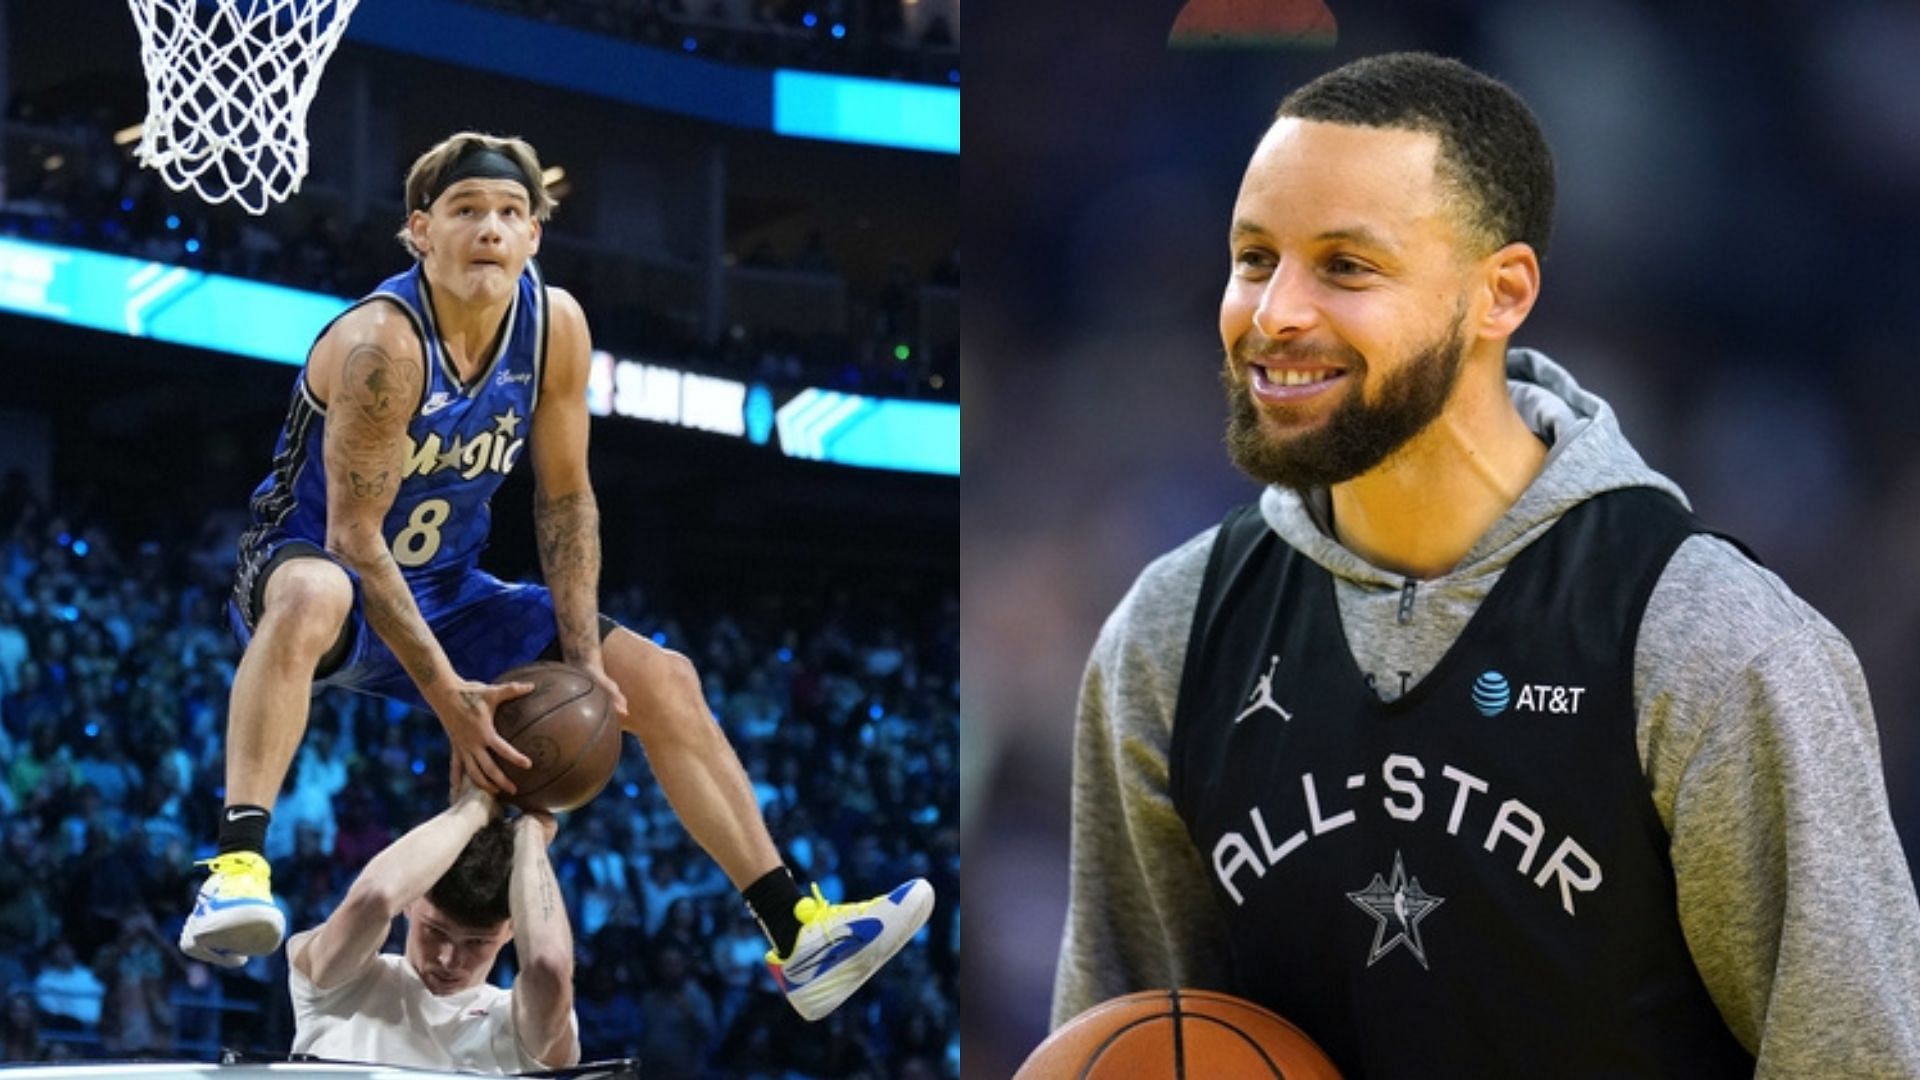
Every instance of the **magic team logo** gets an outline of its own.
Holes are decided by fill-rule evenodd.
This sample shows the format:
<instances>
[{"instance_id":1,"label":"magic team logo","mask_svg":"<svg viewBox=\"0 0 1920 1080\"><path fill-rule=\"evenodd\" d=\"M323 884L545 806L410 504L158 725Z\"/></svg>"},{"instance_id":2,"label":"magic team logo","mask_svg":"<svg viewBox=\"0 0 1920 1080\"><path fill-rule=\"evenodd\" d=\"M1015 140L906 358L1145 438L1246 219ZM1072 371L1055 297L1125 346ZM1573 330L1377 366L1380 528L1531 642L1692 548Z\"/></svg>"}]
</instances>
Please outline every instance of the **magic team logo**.
<instances>
[{"instance_id":1,"label":"magic team logo","mask_svg":"<svg viewBox=\"0 0 1920 1080\"><path fill-rule=\"evenodd\" d=\"M1527 683L1520 684L1517 696L1505 676L1499 671L1487 670L1477 677L1471 688L1470 697L1474 706L1483 716L1492 717L1506 711L1510 704L1515 711L1558 714L1577 714L1586 687Z\"/></svg>"},{"instance_id":2,"label":"magic team logo","mask_svg":"<svg viewBox=\"0 0 1920 1080\"><path fill-rule=\"evenodd\" d=\"M405 476L431 475L444 470L458 471L465 479L472 479L487 471L505 474L511 470L524 446L526 439L520 428L525 419L510 406L505 412L493 416L494 426L469 440L456 431L450 443L443 443L440 432L428 433L424 441L414 442L410 436Z\"/></svg>"},{"instance_id":3,"label":"magic team logo","mask_svg":"<svg viewBox=\"0 0 1920 1080\"><path fill-rule=\"evenodd\" d=\"M1376 925L1366 966L1371 967L1394 949L1403 945L1424 969L1430 969L1420 931L1421 921L1445 902L1443 898L1426 893L1416 878L1410 878L1405 871L1400 852L1396 850L1390 875L1386 880L1377 872L1365 889L1345 894L1352 903L1375 920Z\"/></svg>"}]
</instances>

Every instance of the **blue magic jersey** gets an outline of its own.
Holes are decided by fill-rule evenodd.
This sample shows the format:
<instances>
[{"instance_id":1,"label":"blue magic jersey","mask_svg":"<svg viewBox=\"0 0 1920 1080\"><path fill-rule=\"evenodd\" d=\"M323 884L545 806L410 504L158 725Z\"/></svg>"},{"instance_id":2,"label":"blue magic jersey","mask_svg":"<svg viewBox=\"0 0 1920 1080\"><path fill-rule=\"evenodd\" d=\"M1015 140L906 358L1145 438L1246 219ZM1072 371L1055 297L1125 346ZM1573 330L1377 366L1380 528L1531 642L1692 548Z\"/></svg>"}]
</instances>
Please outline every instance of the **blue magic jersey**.
<instances>
[{"instance_id":1,"label":"blue magic jersey","mask_svg":"<svg viewBox=\"0 0 1920 1080\"><path fill-rule=\"evenodd\" d=\"M463 382L445 352L429 298L429 286L419 265L387 280L356 305L388 301L405 311L422 343L427 376L409 428L406 460L395 500L383 523L383 534L397 563L409 578L460 574L473 567L490 531L490 499L524 450L543 375L547 334L547 295L536 265L530 260L521 275L496 352L472 382ZM303 371L296 385L285 424L276 445L271 472L254 491L249 506L255 523L240 542L242 552L290 540L326 545L327 481L323 449L325 409L312 394Z\"/></svg>"}]
</instances>

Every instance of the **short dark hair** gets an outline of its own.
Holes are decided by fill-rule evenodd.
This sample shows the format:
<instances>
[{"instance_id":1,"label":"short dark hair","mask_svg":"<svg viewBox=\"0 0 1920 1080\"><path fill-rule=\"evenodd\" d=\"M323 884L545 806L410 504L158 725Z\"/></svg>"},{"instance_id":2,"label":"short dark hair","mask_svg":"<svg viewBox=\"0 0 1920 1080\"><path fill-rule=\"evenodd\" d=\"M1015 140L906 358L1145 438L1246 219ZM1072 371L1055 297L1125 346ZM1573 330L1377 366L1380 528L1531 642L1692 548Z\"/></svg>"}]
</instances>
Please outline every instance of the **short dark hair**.
<instances>
[{"instance_id":1,"label":"short dark hair","mask_svg":"<svg viewBox=\"0 0 1920 1080\"><path fill-rule=\"evenodd\" d=\"M477 928L496 926L510 918L509 886L511 874L514 840L512 827L506 820L494 820L475 834L446 873L429 889L426 898L448 917L466 926Z\"/></svg>"},{"instance_id":2,"label":"short dark hair","mask_svg":"<svg viewBox=\"0 0 1920 1080\"><path fill-rule=\"evenodd\" d=\"M1528 243L1544 260L1551 231L1555 188L1553 159L1534 114L1510 87L1455 60L1424 53L1395 53L1360 59L1325 74L1284 98L1275 119L1290 117L1338 124L1428 132L1438 136L1440 178L1464 197L1465 223L1488 252L1515 241Z\"/></svg>"}]
</instances>

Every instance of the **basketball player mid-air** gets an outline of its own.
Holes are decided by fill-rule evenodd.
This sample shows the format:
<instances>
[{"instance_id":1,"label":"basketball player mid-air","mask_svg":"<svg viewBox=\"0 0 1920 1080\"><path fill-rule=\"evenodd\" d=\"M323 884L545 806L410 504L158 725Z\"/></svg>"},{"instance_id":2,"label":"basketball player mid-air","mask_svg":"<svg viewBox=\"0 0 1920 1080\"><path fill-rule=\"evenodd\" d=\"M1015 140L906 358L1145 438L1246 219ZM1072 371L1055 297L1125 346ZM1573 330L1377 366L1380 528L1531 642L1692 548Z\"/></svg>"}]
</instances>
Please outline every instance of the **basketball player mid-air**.
<instances>
[{"instance_id":1,"label":"basketball player mid-air","mask_svg":"<svg viewBox=\"0 0 1920 1080\"><path fill-rule=\"evenodd\" d=\"M467 778L489 793L512 792L494 756L529 764L493 730L493 708L532 689L481 681L534 659L565 660L603 685L685 827L734 883L770 940L769 965L796 1011L813 1020L832 1011L910 938L931 912L932 888L919 878L864 903L831 904L818 892L803 897L767 832L741 763L708 711L691 662L598 614L599 517L587 470L589 332L580 306L566 291L545 286L534 259L552 205L534 149L522 141L460 132L422 154L406 177L407 218L398 239L417 260L323 329L297 382L268 477L255 490L228 613L244 651L231 691L219 850L179 939L186 954L226 967L278 948L285 930L262 849L270 810L306 726L311 692L316 685L343 686L431 709L450 735L453 788ZM525 450L534 461L536 538L546 586L503 583L476 568L490 526L489 498Z\"/></svg>"},{"instance_id":2,"label":"basketball player mid-air","mask_svg":"<svg viewBox=\"0 0 1920 1080\"><path fill-rule=\"evenodd\" d=\"M547 850L557 829L552 815L531 812L506 821L492 796L468 783L449 809L411 830L372 858L322 925L288 939L289 987L295 1023L291 1052L335 1060L511 1074L572 1066L580 1056L578 1020L573 1011L573 937ZM485 982L497 955L509 940L513 942L517 973L509 991ZM404 949L399 955L381 951L395 916L408 918Z\"/></svg>"},{"instance_id":3,"label":"basketball player mid-air","mask_svg":"<svg viewBox=\"0 0 1920 1080\"><path fill-rule=\"evenodd\" d=\"M1247 164L1227 232L1229 264L1220 312L1232 458L1265 492L1145 570L1102 631L1084 679L1075 744L1071 897L1055 987L1055 1025L1115 995L1165 986L1223 989L1265 1005L1302 1027L1347 1075L1382 1077L1634 1076L1639 1077L1920 1076L1920 907L1889 810L1868 690L1850 646L1835 628L1742 550L1694 521L1676 485L1640 459L1607 405L1546 356L1508 345L1538 299L1553 206L1553 160L1532 113L1511 89L1452 60L1398 53L1345 64L1286 97Z\"/></svg>"}]
</instances>

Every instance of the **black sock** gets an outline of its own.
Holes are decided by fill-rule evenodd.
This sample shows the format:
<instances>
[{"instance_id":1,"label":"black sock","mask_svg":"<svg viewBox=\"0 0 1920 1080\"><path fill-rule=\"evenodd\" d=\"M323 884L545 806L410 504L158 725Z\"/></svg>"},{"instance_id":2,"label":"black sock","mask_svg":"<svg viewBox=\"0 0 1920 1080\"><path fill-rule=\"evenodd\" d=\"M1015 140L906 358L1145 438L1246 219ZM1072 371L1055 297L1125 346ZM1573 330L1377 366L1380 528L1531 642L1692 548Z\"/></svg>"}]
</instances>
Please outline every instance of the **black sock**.
<instances>
[{"instance_id":1,"label":"black sock","mask_svg":"<svg viewBox=\"0 0 1920 1080\"><path fill-rule=\"evenodd\" d=\"M804 896L787 867L780 866L764 875L743 891L742 895L760 926L779 956L785 957L791 954L801 926L794 913L794 906Z\"/></svg>"},{"instance_id":2,"label":"black sock","mask_svg":"<svg viewBox=\"0 0 1920 1080\"><path fill-rule=\"evenodd\" d=\"M267 809L249 804L225 807L220 822L218 840L218 851L222 855L237 851L263 854L266 834L271 815Z\"/></svg>"}]
</instances>

